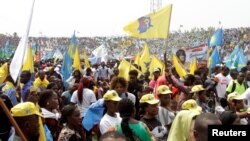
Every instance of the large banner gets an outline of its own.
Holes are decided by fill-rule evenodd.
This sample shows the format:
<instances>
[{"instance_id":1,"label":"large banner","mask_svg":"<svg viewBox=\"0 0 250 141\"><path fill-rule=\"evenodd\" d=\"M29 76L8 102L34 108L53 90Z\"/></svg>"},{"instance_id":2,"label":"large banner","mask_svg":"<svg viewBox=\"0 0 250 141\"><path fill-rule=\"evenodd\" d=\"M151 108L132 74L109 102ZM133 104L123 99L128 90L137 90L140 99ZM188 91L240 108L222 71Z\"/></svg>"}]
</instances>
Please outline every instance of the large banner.
<instances>
[{"instance_id":1,"label":"large banner","mask_svg":"<svg viewBox=\"0 0 250 141\"><path fill-rule=\"evenodd\" d=\"M189 68L189 65L192 60L196 57L198 62L198 67L202 66L206 66L207 64L207 55L208 47L207 43L204 43L197 46L189 47L187 47L173 48L172 53L176 55L181 61L182 59L183 58L179 56L185 56L184 60L183 60L185 68Z\"/></svg>"}]
</instances>

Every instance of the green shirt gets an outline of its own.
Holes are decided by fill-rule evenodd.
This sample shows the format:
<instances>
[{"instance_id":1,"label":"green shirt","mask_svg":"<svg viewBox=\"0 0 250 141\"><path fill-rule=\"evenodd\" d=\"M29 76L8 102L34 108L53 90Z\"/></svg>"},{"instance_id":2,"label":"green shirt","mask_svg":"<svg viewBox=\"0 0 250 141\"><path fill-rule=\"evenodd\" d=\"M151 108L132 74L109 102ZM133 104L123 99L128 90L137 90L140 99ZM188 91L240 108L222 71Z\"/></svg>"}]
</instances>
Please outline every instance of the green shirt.
<instances>
[{"instance_id":1,"label":"green shirt","mask_svg":"<svg viewBox=\"0 0 250 141\"><path fill-rule=\"evenodd\" d=\"M236 92L241 95L243 93L246 91L246 87L244 82L241 84L239 84L237 80L236 80L232 81L231 81L228 86L226 90L228 93ZM236 90L232 91L233 86L233 81L235 83L235 89Z\"/></svg>"},{"instance_id":2,"label":"green shirt","mask_svg":"<svg viewBox=\"0 0 250 141\"><path fill-rule=\"evenodd\" d=\"M145 129L146 125L142 122L140 122L136 124L129 124L129 126L132 131L136 137L138 137L139 140L144 141L151 141L151 136L148 130L147 129L146 127ZM121 124L117 125L116 124L116 129L118 133L123 134L122 127L121 129Z\"/></svg>"}]
</instances>

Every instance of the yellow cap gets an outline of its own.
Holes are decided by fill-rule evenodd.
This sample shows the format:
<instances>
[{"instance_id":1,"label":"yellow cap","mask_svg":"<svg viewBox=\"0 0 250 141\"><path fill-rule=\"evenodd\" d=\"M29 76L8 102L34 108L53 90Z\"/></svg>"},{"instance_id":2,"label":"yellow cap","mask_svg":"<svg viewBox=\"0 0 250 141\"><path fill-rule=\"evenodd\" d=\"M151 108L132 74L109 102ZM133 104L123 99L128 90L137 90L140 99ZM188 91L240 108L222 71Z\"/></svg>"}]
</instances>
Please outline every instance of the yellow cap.
<instances>
[{"instance_id":1,"label":"yellow cap","mask_svg":"<svg viewBox=\"0 0 250 141\"><path fill-rule=\"evenodd\" d=\"M182 105L182 109L187 110L199 112L203 111L202 110L202 108L201 107L197 105L196 101L193 99L192 99L185 101Z\"/></svg>"},{"instance_id":2,"label":"yellow cap","mask_svg":"<svg viewBox=\"0 0 250 141\"><path fill-rule=\"evenodd\" d=\"M169 87L165 85L162 85L157 88L157 93L158 95L163 94L172 94L172 91L170 91Z\"/></svg>"},{"instance_id":3,"label":"yellow cap","mask_svg":"<svg viewBox=\"0 0 250 141\"><path fill-rule=\"evenodd\" d=\"M103 97L104 99L105 100L118 101L122 100L121 99L118 95L118 93L114 90L110 90L106 92Z\"/></svg>"},{"instance_id":4,"label":"yellow cap","mask_svg":"<svg viewBox=\"0 0 250 141\"><path fill-rule=\"evenodd\" d=\"M153 105L159 103L159 100L156 99L153 94L146 94L142 96L140 100L140 103L147 103Z\"/></svg>"},{"instance_id":5,"label":"yellow cap","mask_svg":"<svg viewBox=\"0 0 250 141\"><path fill-rule=\"evenodd\" d=\"M43 117L41 113L38 111L34 103L30 102L23 102L25 103L20 103L15 106L11 109L12 116L15 117L21 117L33 115L37 115Z\"/></svg>"},{"instance_id":6,"label":"yellow cap","mask_svg":"<svg viewBox=\"0 0 250 141\"><path fill-rule=\"evenodd\" d=\"M243 99L237 92L233 92L233 93L228 94L227 99L227 101L238 100L243 100Z\"/></svg>"},{"instance_id":7,"label":"yellow cap","mask_svg":"<svg viewBox=\"0 0 250 141\"><path fill-rule=\"evenodd\" d=\"M202 85L195 85L194 87L193 85L191 92L194 93L199 92L205 90Z\"/></svg>"}]
</instances>

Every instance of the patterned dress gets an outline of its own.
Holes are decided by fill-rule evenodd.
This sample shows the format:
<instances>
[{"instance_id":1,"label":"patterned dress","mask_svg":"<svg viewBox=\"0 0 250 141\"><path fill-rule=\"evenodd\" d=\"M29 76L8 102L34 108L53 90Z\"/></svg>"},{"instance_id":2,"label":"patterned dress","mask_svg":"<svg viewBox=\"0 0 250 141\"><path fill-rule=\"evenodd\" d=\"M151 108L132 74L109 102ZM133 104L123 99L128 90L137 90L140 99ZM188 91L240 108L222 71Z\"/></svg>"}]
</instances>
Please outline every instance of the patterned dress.
<instances>
[{"instance_id":1,"label":"patterned dress","mask_svg":"<svg viewBox=\"0 0 250 141\"><path fill-rule=\"evenodd\" d=\"M66 126L61 130L61 131L59 135L58 141L82 141L82 137L81 136L78 132L73 130Z\"/></svg>"}]
</instances>

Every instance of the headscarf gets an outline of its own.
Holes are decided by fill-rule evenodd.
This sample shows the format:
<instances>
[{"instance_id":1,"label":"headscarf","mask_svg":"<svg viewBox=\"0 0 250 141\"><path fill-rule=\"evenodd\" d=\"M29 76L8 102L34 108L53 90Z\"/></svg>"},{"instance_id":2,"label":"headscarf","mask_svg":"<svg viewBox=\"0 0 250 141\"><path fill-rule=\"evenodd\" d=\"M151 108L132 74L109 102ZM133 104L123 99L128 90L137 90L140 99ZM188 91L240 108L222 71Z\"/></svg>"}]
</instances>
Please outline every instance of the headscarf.
<instances>
[{"instance_id":1,"label":"headscarf","mask_svg":"<svg viewBox=\"0 0 250 141\"><path fill-rule=\"evenodd\" d=\"M191 139L189 135L189 129L190 131L192 121L194 117L200 114L199 112L196 112L188 110L181 110L176 116L174 120L170 129L167 141L191 141Z\"/></svg>"}]
</instances>

